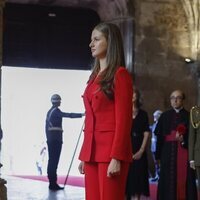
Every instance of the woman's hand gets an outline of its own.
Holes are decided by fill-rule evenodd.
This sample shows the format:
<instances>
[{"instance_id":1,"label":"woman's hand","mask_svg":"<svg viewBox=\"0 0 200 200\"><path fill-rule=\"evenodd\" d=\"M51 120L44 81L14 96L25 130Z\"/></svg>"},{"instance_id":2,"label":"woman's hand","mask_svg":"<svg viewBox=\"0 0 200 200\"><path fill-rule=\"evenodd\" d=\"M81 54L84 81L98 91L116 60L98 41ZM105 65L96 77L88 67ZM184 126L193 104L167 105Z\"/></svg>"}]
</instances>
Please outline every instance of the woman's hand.
<instances>
[{"instance_id":1,"label":"woman's hand","mask_svg":"<svg viewBox=\"0 0 200 200\"><path fill-rule=\"evenodd\" d=\"M134 155L133 153L132 159L135 160L139 160L141 158L144 151L145 150L142 149L138 150Z\"/></svg>"},{"instance_id":2,"label":"woman's hand","mask_svg":"<svg viewBox=\"0 0 200 200\"><path fill-rule=\"evenodd\" d=\"M121 166L121 162L118 160L113 158L113 160L112 158L108 167L107 173L107 177L112 177L120 174Z\"/></svg>"},{"instance_id":3,"label":"woman's hand","mask_svg":"<svg viewBox=\"0 0 200 200\"><path fill-rule=\"evenodd\" d=\"M78 167L78 169L80 173L80 174L84 174L85 173L84 168L84 163L85 162L81 161Z\"/></svg>"},{"instance_id":4,"label":"woman's hand","mask_svg":"<svg viewBox=\"0 0 200 200\"><path fill-rule=\"evenodd\" d=\"M194 171L195 169L195 161L190 161L190 166Z\"/></svg>"},{"instance_id":5,"label":"woman's hand","mask_svg":"<svg viewBox=\"0 0 200 200\"><path fill-rule=\"evenodd\" d=\"M176 132L176 140L180 142L183 142L183 135L178 132Z\"/></svg>"}]
</instances>

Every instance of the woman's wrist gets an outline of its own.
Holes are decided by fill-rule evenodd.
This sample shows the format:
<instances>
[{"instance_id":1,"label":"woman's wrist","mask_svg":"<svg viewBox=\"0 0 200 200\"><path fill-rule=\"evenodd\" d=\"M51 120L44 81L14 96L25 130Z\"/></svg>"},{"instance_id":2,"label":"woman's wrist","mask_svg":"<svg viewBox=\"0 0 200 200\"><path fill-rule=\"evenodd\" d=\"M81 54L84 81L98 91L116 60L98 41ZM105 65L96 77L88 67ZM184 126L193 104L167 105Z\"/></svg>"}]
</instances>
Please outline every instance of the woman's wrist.
<instances>
[{"instance_id":1,"label":"woman's wrist","mask_svg":"<svg viewBox=\"0 0 200 200\"><path fill-rule=\"evenodd\" d=\"M143 153L145 149L144 147L140 147L139 151L141 151Z\"/></svg>"},{"instance_id":2,"label":"woman's wrist","mask_svg":"<svg viewBox=\"0 0 200 200\"><path fill-rule=\"evenodd\" d=\"M119 162L121 161L115 158L110 159L117 162Z\"/></svg>"}]
</instances>

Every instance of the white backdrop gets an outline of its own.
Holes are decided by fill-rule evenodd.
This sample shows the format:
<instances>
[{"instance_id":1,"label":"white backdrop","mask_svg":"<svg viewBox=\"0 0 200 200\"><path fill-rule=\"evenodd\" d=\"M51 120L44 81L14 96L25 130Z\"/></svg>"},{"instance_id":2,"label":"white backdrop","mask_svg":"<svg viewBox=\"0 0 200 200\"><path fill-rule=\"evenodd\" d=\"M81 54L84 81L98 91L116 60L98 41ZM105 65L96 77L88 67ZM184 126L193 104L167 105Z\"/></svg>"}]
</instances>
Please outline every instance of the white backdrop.
<instances>
[{"instance_id":1,"label":"white backdrop","mask_svg":"<svg viewBox=\"0 0 200 200\"><path fill-rule=\"evenodd\" d=\"M90 73L90 71L70 70L39 69L16 67L10 67L2 66L2 95L1 99L2 111L2 127L4 135L2 142L2 161L3 165L2 172L4 174L20 174L33 175L38 174L36 163L41 158L39 154L42 147L46 146L45 129L45 120L47 111L50 109L51 105L50 98L52 94L57 93L61 95L62 101L60 109L64 112L84 112L83 102L81 96L83 92ZM58 175L66 175L83 122L84 118L77 119L63 118L64 140L58 171ZM78 155L82 141L82 136L77 151L71 170L70 175L79 175L77 168L79 163ZM48 157L46 152L42 166L44 175L46 175L46 165Z\"/></svg>"}]
</instances>

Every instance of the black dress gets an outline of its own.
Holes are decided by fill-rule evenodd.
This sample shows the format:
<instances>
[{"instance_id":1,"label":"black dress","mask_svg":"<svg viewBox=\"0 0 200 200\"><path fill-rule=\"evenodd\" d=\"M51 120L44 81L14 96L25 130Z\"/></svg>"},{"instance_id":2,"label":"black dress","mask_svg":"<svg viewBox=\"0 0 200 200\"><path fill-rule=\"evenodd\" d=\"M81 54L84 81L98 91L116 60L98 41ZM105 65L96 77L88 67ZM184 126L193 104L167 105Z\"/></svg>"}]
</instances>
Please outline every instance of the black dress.
<instances>
[{"instance_id":1,"label":"black dress","mask_svg":"<svg viewBox=\"0 0 200 200\"><path fill-rule=\"evenodd\" d=\"M148 171L148 167L146 151L144 151L142 156L139 160L135 160L131 163L128 175L126 188L126 192L127 200L131 199L131 196L138 195L142 195L149 196L149 190ZM132 151L134 155L140 148L141 147L145 131L150 131L149 129L149 125L147 112L141 109L139 109L139 111L136 117L133 121L131 133L132 143Z\"/></svg>"}]
</instances>

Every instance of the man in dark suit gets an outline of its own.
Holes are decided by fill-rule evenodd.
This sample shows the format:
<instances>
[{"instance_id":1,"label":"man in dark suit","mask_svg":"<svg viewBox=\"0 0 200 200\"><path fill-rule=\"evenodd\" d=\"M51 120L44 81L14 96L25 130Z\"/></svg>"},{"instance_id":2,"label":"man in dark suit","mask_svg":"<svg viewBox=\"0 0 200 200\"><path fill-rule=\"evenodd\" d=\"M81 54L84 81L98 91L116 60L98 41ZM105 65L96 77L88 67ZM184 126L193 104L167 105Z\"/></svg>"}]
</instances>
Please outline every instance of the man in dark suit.
<instances>
[{"instance_id":1,"label":"man in dark suit","mask_svg":"<svg viewBox=\"0 0 200 200\"><path fill-rule=\"evenodd\" d=\"M158 184L158 191L157 196L159 200L172 200L189 199L193 200L197 199L197 196L194 171L189 167L188 158L188 149L187 151L188 143L188 133L189 117L189 113L183 106L185 96L183 92L179 90L176 90L171 93L170 97L171 109L164 112L160 117L157 125L155 131L157 138L156 158L160 163L160 178Z\"/></svg>"},{"instance_id":2,"label":"man in dark suit","mask_svg":"<svg viewBox=\"0 0 200 200\"><path fill-rule=\"evenodd\" d=\"M196 170L196 172L198 180L198 199L200 199L200 108L199 106L195 106L191 109L190 114L190 121L189 138L189 155L190 167L195 170Z\"/></svg>"}]
</instances>

